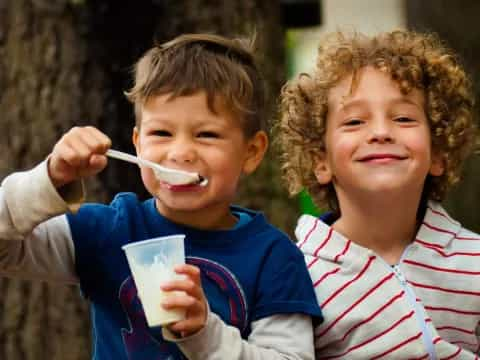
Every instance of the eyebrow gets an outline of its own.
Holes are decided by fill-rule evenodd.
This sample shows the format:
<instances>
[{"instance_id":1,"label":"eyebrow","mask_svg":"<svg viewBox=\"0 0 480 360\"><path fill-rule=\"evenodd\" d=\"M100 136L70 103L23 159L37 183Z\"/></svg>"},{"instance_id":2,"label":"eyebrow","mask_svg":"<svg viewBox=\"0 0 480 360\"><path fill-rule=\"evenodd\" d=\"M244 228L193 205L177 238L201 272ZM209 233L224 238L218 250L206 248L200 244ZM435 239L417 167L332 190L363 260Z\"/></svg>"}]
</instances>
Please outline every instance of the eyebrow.
<instances>
[{"instance_id":1,"label":"eyebrow","mask_svg":"<svg viewBox=\"0 0 480 360\"><path fill-rule=\"evenodd\" d=\"M363 99L350 100L345 100L346 95L339 104L339 110L347 111L351 108L359 107L364 105L368 102ZM423 104L419 104L406 96L401 97L397 97L389 100L389 105L406 104L414 106L420 110L424 112Z\"/></svg>"}]
</instances>

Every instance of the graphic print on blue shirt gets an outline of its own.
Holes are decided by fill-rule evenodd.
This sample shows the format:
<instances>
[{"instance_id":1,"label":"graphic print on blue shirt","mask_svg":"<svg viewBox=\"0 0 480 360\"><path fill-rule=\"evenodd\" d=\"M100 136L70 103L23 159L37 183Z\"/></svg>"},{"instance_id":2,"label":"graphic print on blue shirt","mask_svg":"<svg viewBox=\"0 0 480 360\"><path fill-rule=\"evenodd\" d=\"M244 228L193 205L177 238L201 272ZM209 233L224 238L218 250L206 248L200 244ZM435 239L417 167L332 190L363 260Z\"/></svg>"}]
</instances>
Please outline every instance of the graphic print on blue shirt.
<instances>
[{"instance_id":1,"label":"graphic print on blue shirt","mask_svg":"<svg viewBox=\"0 0 480 360\"><path fill-rule=\"evenodd\" d=\"M128 318L130 329L122 329L122 336L129 359L136 360L152 359L157 360L181 360L186 359L175 344L164 340L161 334L161 328L148 328L141 303L133 280L130 275L122 284L119 294L119 299ZM226 268L220 264L208 259L196 257L187 257L186 262L199 267L201 271L202 286L211 299L215 297L216 301L211 305L211 310L222 318L226 323L237 327L244 336L248 324L247 309L247 304L244 292L234 275Z\"/></svg>"}]
</instances>

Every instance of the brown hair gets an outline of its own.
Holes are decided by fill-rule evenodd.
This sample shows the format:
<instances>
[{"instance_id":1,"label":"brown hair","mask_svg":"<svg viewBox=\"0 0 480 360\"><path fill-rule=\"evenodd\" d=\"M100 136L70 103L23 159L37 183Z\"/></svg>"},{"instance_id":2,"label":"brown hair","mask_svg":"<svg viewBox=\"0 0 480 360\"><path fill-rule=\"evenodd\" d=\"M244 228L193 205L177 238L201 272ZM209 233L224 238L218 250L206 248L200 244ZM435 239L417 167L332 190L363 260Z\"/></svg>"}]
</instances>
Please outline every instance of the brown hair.
<instances>
[{"instance_id":1,"label":"brown hair","mask_svg":"<svg viewBox=\"0 0 480 360\"><path fill-rule=\"evenodd\" d=\"M328 107L327 100L329 90L348 75L353 74L353 82L360 68L371 66L389 75L398 85L404 95L414 88L420 89L425 95L425 112L429 121L432 138L432 150L443 155L445 170L443 175L438 177L428 176L424 191L424 198L442 201L448 188L459 180L461 165L472 149L476 138L476 130L473 119L473 97L469 80L454 53L445 46L436 35L416 33L412 31L398 30L369 37L359 33L348 34L339 32L328 35L319 47L316 66L312 74L302 74L285 85L281 92L280 118L275 127L277 137L276 142L280 151L283 175L290 193L295 194L305 188L319 207L327 206L334 210L338 210L338 202L332 184L324 185L319 184L314 175L315 157L325 150L324 139Z\"/></svg>"},{"instance_id":2,"label":"brown hair","mask_svg":"<svg viewBox=\"0 0 480 360\"><path fill-rule=\"evenodd\" d=\"M166 43L157 45L147 51L136 64L134 70L134 87L125 93L128 99L134 103L137 127L141 122L141 106L153 96L170 94L172 98L191 95L199 91L206 91L208 108L215 113L214 104L215 98L219 96L241 121L246 135L250 136L263 128L265 92L264 83L256 64L253 53L253 46L254 40L240 39L229 39L221 36L209 34L184 34Z\"/></svg>"}]
</instances>

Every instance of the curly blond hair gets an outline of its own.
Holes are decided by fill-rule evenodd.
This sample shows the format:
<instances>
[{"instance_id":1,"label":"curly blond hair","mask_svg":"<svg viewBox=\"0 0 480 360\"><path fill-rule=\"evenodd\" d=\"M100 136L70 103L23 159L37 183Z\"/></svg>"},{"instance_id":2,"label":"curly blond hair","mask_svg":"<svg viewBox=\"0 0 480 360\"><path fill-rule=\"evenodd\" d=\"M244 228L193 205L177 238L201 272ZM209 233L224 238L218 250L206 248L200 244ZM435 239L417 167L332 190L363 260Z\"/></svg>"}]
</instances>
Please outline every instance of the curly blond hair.
<instances>
[{"instance_id":1,"label":"curly blond hair","mask_svg":"<svg viewBox=\"0 0 480 360\"><path fill-rule=\"evenodd\" d=\"M441 201L449 188L459 180L462 163L471 151L476 140L476 130L473 119L473 97L470 81L454 53L434 34L423 34L405 30L397 30L370 37L360 33L346 33L338 32L328 35L319 47L316 66L312 74L301 74L283 87L280 99L280 115L274 130L282 164L283 177L292 196L305 188L317 206L338 210L338 202L332 184L325 185L319 184L314 174L315 158L325 150L324 140L328 107L327 100L329 90L348 75L353 75L353 83L359 70L364 67L371 66L389 75L398 85L402 93L406 94L414 88L422 90L426 98L425 111L429 122L432 138L432 150L444 156L445 174L437 177L427 176L423 197Z\"/></svg>"}]
</instances>

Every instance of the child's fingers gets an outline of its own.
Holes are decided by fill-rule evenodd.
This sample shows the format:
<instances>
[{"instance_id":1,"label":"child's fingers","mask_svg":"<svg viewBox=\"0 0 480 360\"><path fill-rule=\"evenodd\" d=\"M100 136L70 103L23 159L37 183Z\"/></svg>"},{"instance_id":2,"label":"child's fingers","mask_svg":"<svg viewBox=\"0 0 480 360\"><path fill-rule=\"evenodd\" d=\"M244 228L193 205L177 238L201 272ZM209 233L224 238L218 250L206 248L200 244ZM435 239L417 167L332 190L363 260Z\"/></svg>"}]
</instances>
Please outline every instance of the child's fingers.
<instances>
[{"instance_id":1,"label":"child's fingers","mask_svg":"<svg viewBox=\"0 0 480 360\"><path fill-rule=\"evenodd\" d=\"M65 141L73 148L78 151L79 155L83 157L89 157L93 154L104 154L111 144L110 140L107 136L97 129L93 127L89 126L87 127L74 127L67 133L65 137Z\"/></svg>"},{"instance_id":2,"label":"child's fingers","mask_svg":"<svg viewBox=\"0 0 480 360\"><path fill-rule=\"evenodd\" d=\"M203 291L201 286L201 282L200 269L195 266L187 264L183 264L175 267L175 272L178 274L185 275L186 279L175 280L166 283L161 286L163 290L167 291L176 290L180 290L199 298L203 296Z\"/></svg>"},{"instance_id":3,"label":"child's fingers","mask_svg":"<svg viewBox=\"0 0 480 360\"><path fill-rule=\"evenodd\" d=\"M108 161L107 157L105 155L101 155L95 154L90 157L89 166L93 170L102 170L107 165Z\"/></svg>"},{"instance_id":4,"label":"child's fingers","mask_svg":"<svg viewBox=\"0 0 480 360\"><path fill-rule=\"evenodd\" d=\"M200 274L201 274L200 269L196 266L188 264L180 264L182 265L177 265L175 268L175 272L178 274L183 274L188 276L193 281L197 283L200 283L201 279Z\"/></svg>"},{"instance_id":5,"label":"child's fingers","mask_svg":"<svg viewBox=\"0 0 480 360\"><path fill-rule=\"evenodd\" d=\"M107 160L104 154L106 150L110 147L111 141L107 136L94 127L74 127L64 134L54 147L49 162L49 174L55 186L57 187L82 177L92 176L102 170L107 165Z\"/></svg>"},{"instance_id":6,"label":"child's fingers","mask_svg":"<svg viewBox=\"0 0 480 360\"><path fill-rule=\"evenodd\" d=\"M185 279L177 280L170 281L161 285L161 289L164 291L182 291L195 298L198 299L202 298L203 292L200 284L193 281L189 278Z\"/></svg>"},{"instance_id":7,"label":"child's fingers","mask_svg":"<svg viewBox=\"0 0 480 360\"><path fill-rule=\"evenodd\" d=\"M78 132L81 139L88 147L92 152L100 154L104 154L111 146L111 141L109 137L96 128L91 126L86 127L81 129L82 131Z\"/></svg>"},{"instance_id":8,"label":"child's fingers","mask_svg":"<svg viewBox=\"0 0 480 360\"><path fill-rule=\"evenodd\" d=\"M162 307L168 310L168 309L179 308L189 308L195 305L198 301L198 299L184 293L182 294L178 294L169 297L162 302Z\"/></svg>"},{"instance_id":9,"label":"child's fingers","mask_svg":"<svg viewBox=\"0 0 480 360\"><path fill-rule=\"evenodd\" d=\"M75 168L87 167L89 163L90 157L92 153L87 145L82 142L80 138L66 137L54 148L55 154L68 165Z\"/></svg>"},{"instance_id":10,"label":"child's fingers","mask_svg":"<svg viewBox=\"0 0 480 360\"><path fill-rule=\"evenodd\" d=\"M111 141L107 136L97 129L93 127L74 127L65 135L59 143L57 150L63 152L66 161L73 166L80 167L87 167L90 165L92 156L97 155L104 156L105 153L111 145ZM92 162L96 165L96 160Z\"/></svg>"},{"instance_id":11,"label":"child's fingers","mask_svg":"<svg viewBox=\"0 0 480 360\"><path fill-rule=\"evenodd\" d=\"M179 333L187 336L196 332L201 329L204 325L204 322L199 319L201 318L187 318L187 319L176 322L171 324L167 326L169 330L175 333Z\"/></svg>"}]
</instances>

